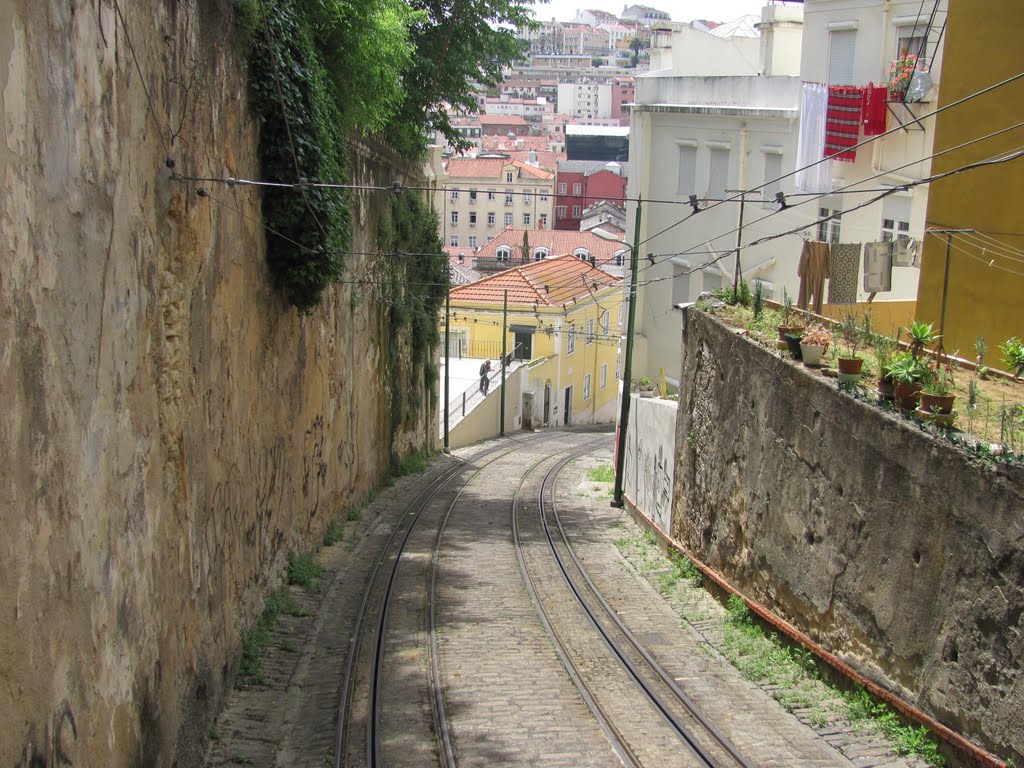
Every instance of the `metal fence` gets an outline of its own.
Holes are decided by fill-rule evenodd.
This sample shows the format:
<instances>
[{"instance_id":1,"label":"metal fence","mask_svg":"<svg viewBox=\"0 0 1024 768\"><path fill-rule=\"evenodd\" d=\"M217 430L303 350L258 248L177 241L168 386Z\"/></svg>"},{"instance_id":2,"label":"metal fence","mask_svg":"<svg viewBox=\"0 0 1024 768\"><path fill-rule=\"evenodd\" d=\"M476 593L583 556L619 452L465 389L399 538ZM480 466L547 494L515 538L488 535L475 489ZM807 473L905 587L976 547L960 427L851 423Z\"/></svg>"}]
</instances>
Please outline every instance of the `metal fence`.
<instances>
[{"instance_id":1,"label":"metal fence","mask_svg":"<svg viewBox=\"0 0 1024 768\"><path fill-rule=\"evenodd\" d=\"M457 359L482 359L500 360L502 349L501 341L492 341L468 340L452 337L449 341L449 357ZM523 345L519 343L513 345L511 352L513 360L522 360Z\"/></svg>"}]
</instances>

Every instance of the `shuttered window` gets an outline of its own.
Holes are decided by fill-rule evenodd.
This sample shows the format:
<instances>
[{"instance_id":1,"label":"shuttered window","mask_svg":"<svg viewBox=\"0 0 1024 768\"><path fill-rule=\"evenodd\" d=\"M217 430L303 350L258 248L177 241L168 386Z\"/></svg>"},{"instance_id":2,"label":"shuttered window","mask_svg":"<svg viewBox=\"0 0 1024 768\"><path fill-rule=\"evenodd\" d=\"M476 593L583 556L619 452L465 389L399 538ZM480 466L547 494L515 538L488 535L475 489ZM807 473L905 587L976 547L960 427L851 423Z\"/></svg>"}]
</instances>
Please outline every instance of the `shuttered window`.
<instances>
[{"instance_id":1,"label":"shuttered window","mask_svg":"<svg viewBox=\"0 0 1024 768\"><path fill-rule=\"evenodd\" d=\"M729 158L729 149L711 148L709 152L709 179L708 198L714 200L724 198L726 193Z\"/></svg>"},{"instance_id":2,"label":"shuttered window","mask_svg":"<svg viewBox=\"0 0 1024 768\"><path fill-rule=\"evenodd\" d=\"M679 146L679 164L677 194L685 196L695 193L696 157L696 146Z\"/></svg>"},{"instance_id":3,"label":"shuttered window","mask_svg":"<svg viewBox=\"0 0 1024 768\"><path fill-rule=\"evenodd\" d=\"M763 191L764 199L771 201L774 200L776 193L781 191L781 181L778 180L782 173L782 155L778 153L765 153L764 158L764 180L765 186Z\"/></svg>"},{"instance_id":4,"label":"shuttered window","mask_svg":"<svg viewBox=\"0 0 1024 768\"><path fill-rule=\"evenodd\" d=\"M854 59L857 30L852 29L834 30L830 32L830 42L828 80L829 84L848 85L854 84Z\"/></svg>"}]
</instances>

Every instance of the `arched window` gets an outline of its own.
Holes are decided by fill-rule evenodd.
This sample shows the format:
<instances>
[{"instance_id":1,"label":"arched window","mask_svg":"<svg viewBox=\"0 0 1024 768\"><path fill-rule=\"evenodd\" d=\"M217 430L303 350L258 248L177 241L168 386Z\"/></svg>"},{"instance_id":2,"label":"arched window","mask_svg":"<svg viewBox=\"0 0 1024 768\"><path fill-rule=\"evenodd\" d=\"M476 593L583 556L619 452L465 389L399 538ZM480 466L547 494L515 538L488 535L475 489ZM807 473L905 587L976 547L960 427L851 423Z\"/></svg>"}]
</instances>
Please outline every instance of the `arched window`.
<instances>
[{"instance_id":1,"label":"arched window","mask_svg":"<svg viewBox=\"0 0 1024 768\"><path fill-rule=\"evenodd\" d=\"M548 249L541 247L534 248L533 257L535 261L546 259L549 257L549 253Z\"/></svg>"},{"instance_id":2,"label":"arched window","mask_svg":"<svg viewBox=\"0 0 1024 768\"><path fill-rule=\"evenodd\" d=\"M585 261L589 259L589 251L585 248L578 248L572 253L578 258Z\"/></svg>"},{"instance_id":3,"label":"arched window","mask_svg":"<svg viewBox=\"0 0 1024 768\"><path fill-rule=\"evenodd\" d=\"M511 255L511 248L507 246L501 246L496 249L496 259L499 261L508 261Z\"/></svg>"},{"instance_id":4,"label":"arched window","mask_svg":"<svg viewBox=\"0 0 1024 768\"><path fill-rule=\"evenodd\" d=\"M615 253L614 262L614 266L624 266L624 259L626 252L625 250L620 250Z\"/></svg>"}]
</instances>

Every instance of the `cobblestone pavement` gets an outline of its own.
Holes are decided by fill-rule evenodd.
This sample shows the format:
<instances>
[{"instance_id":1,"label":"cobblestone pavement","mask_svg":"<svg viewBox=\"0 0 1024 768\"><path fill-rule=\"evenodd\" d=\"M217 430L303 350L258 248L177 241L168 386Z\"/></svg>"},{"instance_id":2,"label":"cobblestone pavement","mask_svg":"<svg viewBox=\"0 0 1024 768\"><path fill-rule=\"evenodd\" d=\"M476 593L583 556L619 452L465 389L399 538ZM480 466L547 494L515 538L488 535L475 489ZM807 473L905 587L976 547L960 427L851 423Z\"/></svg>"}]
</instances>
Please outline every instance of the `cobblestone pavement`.
<instances>
[{"instance_id":1,"label":"cobblestone pavement","mask_svg":"<svg viewBox=\"0 0 1024 768\"><path fill-rule=\"evenodd\" d=\"M511 502L524 468L552 456L556 449L594 439L595 435L566 430L549 443L523 443L510 460L497 461L472 478L444 532L438 575L438 643L445 702L460 766L615 766L621 763L564 670L526 592L515 559L510 529ZM716 622L709 618L704 627L682 624L674 607L624 558L615 540L637 530L626 514L610 508L606 485L586 480L587 469L611 464L612 435L603 444L569 466L559 478L557 503L576 552L607 599L674 678L755 766L778 766L913 766L919 764L893 756L885 743L840 721L818 718L811 711L789 713L772 697L772 690L747 681L716 651ZM363 510L360 519L346 521L344 540L319 553L326 570L321 592L289 589L307 615L278 617L264 658L265 684L233 690L212 732L205 765L333 766L339 691L349 648L351 628L371 567L410 500L433 478L487 446L478 446L434 459L424 475L401 478ZM388 636L386 680L390 693L381 718L390 728L384 746L385 764L396 767L437 765L437 750L431 735L425 625L422 598L436 524L429 525L411 541L393 618L396 631ZM653 713L649 715L651 750L665 749L663 725ZM672 766L676 760L650 758L645 764ZM344 764L361 764L347 754ZM620 673L608 667L609 680Z\"/></svg>"}]
</instances>

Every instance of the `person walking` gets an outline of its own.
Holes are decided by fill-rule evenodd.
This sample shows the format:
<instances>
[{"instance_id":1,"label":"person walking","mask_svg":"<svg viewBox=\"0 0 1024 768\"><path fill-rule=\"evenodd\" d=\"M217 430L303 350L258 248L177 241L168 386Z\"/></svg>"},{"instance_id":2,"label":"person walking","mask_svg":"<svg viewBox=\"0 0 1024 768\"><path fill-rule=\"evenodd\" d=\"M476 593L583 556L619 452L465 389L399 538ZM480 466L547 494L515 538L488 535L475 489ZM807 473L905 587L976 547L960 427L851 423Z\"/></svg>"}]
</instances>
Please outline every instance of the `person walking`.
<instances>
[{"instance_id":1,"label":"person walking","mask_svg":"<svg viewBox=\"0 0 1024 768\"><path fill-rule=\"evenodd\" d=\"M480 368L480 392L486 396L489 388L489 373L491 370L491 361L487 358L482 364Z\"/></svg>"}]
</instances>

